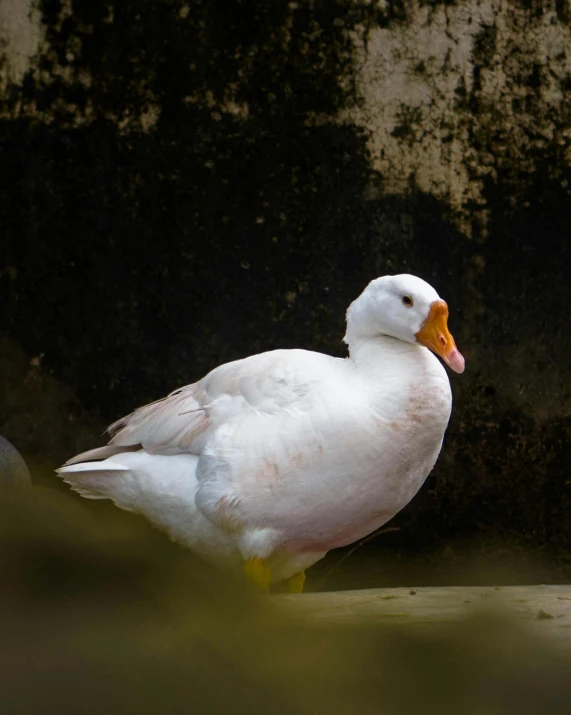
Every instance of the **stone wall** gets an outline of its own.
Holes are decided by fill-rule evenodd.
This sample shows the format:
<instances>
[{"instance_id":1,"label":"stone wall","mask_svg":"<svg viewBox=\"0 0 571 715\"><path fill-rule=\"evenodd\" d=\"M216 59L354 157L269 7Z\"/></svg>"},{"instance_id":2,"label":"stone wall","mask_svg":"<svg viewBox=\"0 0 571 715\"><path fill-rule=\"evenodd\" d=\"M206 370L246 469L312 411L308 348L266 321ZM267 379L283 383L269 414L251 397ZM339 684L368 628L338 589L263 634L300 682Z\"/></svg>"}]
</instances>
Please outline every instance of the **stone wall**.
<instances>
[{"instance_id":1,"label":"stone wall","mask_svg":"<svg viewBox=\"0 0 571 715\"><path fill-rule=\"evenodd\" d=\"M456 406L441 460L419 497L394 522L402 530L369 543L358 553L375 555L364 582L381 583L394 554L456 565L468 555L505 551L509 563L537 558L552 580L571 576L571 485L568 468L571 416L568 320L571 212L571 9L567 1L362 2L343 0L254 2L195 1L4 0L0 5L0 216L5 254L0 270L0 297L4 308L2 362L6 369L0 431L29 456L55 463L93 439L96 429L139 404L197 378L221 362L275 347L305 347L342 355L343 310L371 278L388 272L413 272L430 281L451 305L451 328L469 363L465 375L452 377Z\"/></svg>"}]
</instances>

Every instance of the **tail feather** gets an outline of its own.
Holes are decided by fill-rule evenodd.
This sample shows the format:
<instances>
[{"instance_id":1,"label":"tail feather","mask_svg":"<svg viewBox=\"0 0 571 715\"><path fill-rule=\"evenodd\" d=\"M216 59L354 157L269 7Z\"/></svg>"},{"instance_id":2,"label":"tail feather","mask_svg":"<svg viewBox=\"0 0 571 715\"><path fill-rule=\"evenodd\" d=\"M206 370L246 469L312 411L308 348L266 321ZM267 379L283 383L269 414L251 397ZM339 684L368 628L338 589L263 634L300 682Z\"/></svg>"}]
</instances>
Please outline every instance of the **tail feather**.
<instances>
[{"instance_id":1,"label":"tail feather","mask_svg":"<svg viewBox=\"0 0 571 715\"><path fill-rule=\"evenodd\" d=\"M112 498L105 486L105 483L116 478L120 472L129 472L129 467L107 461L102 469L102 462L92 462L76 464L68 464L56 470L57 472L68 485L82 496L91 499L103 499Z\"/></svg>"},{"instance_id":2,"label":"tail feather","mask_svg":"<svg viewBox=\"0 0 571 715\"><path fill-rule=\"evenodd\" d=\"M108 444L108 445L89 450L79 454L68 460L64 465L65 467L83 462L94 460L104 460L122 453L138 451L141 447L138 445L126 446L119 446Z\"/></svg>"}]
</instances>

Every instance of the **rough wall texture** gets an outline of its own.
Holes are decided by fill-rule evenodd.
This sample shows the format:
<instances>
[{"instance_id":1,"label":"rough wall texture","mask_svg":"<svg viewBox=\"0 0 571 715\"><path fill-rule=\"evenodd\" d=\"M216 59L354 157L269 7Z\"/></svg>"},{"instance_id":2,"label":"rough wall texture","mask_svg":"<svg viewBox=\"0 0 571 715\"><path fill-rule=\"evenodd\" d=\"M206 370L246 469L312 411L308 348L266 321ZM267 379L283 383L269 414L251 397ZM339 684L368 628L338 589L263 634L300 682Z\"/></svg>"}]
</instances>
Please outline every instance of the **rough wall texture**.
<instances>
[{"instance_id":1,"label":"rough wall texture","mask_svg":"<svg viewBox=\"0 0 571 715\"><path fill-rule=\"evenodd\" d=\"M0 431L28 456L54 463L92 440L95 429L137 405L198 377L217 364L266 348L302 346L342 355L343 312L370 278L389 272L414 272L430 280L451 305L451 327L469 363L466 375L452 378L456 407L441 460L421 495L395 520L401 531L370 543L361 554L375 554L363 582L380 583L389 571L397 582L414 553L435 563L501 548L512 558L538 552L550 579L571 577L571 486L568 467L571 415L568 321L571 212L571 10L567 2L472 0L465 2L361 2L345 0L274 2L49 0L28 3L3 0L0 4L0 218L5 256L0 267L0 297L4 308L2 360L5 367ZM397 572L386 566L394 553Z\"/></svg>"},{"instance_id":2,"label":"rough wall texture","mask_svg":"<svg viewBox=\"0 0 571 715\"><path fill-rule=\"evenodd\" d=\"M364 102L350 116L370 130L375 167L380 171L386 191L402 194L413 188L445 201L450 209L450 217L470 238L488 234L492 209L485 189L510 175L518 192L526 188L537 168L538 159L551 159L553 179L565 180L564 170L571 162L570 32L563 3L509 3L498 0L473 1L460 3L405 3L400 22L382 23L364 37L358 74L358 87Z\"/></svg>"}]
</instances>

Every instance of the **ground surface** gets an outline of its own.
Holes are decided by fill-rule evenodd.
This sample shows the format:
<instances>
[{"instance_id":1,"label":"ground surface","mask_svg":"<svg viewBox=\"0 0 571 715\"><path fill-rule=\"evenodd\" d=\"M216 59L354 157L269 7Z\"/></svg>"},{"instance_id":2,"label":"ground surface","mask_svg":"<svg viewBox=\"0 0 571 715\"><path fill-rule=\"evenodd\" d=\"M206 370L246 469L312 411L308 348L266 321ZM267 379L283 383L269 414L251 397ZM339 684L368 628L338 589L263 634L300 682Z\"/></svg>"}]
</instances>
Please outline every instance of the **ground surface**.
<instances>
[{"instance_id":1,"label":"ground surface","mask_svg":"<svg viewBox=\"0 0 571 715\"><path fill-rule=\"evenodd\" d=\"M443 625L458 623L469 615L485 613L503 613L514 619L529 621L532 630L555 637L571 646L571 585L535 585L530 586L496 587L441 587L368 589L329 593L304 594L297 596L279 596L286 606L309 616L314 620L338 624L373 623L434 630Z\"/></svg>"}]
</instances>

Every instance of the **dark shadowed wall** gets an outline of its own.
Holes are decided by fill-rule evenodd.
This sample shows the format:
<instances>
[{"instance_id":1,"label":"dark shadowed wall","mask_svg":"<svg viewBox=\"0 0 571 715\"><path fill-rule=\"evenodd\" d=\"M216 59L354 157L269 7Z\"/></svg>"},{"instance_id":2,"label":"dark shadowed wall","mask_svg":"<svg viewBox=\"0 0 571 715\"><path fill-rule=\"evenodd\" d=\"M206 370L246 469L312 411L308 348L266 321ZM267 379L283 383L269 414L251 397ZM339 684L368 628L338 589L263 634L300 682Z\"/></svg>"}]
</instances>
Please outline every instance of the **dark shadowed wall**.
<instances>
[{"instance_id":1,"label":"dark shadowed wall","mask_svg":"<svg viewBox=\"0 0 571 715\"><path fill-rule=\"evenodd\" d=\"M0 220L3 254L0 270L2 307L0 429L38 469L50 469L76 450L95 445L104 424L229 360L276 347L304 347L343 356L343 312L370 279L386 273L413 272L431 282L451 306L451 329L467 359L467 373L451 377L456 404L441 459L418 498L393 521L401 529L368 542L324 582L326 586L473 579L571 578L571 526L569 321L571 250L571 13L566 2L470 0L463 3L327 0L257 1L101 0L5 0L0 6ZM338 555L320 568L323 577Z\"/></svg>"}]
</instances>

